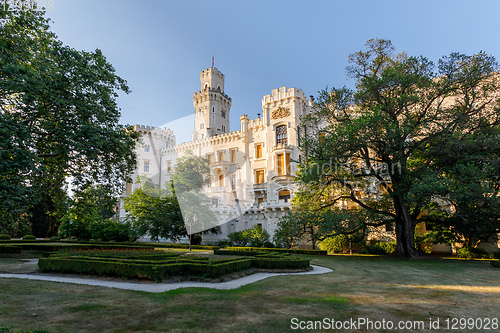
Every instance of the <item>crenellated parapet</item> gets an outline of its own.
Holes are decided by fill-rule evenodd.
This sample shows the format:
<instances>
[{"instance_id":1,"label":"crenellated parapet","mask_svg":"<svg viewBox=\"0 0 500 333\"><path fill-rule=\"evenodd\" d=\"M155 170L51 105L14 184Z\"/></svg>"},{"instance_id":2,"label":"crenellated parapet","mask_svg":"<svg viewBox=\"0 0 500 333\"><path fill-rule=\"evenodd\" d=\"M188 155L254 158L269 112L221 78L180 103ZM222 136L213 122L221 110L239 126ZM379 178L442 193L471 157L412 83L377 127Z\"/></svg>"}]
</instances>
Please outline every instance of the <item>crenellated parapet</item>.
<instances>
[{"instance_id":1,"label":"crenellated parapet","mask_svg":"<svg viewBox=\"0 0 500 333\"><path fill-rule=\"evenodd\" d=\"M176 143L176 139L173 131L169 129L163 129L159 127L143 125L136 124L133 129L142 136L146 136L144 135L150 136L155 139L157 139L165 142L168 147L173 147Z\"/></svg>"},{"instance_id":2,"label":"crenellated parapet","mask_svg":"<svg viewBox=\"0 0 500 333\"><path fill-rule=\"evenodd\" d=\"M240 130L232 132L216 135L208 138L187 142L182 143L174 147L170 147L161 151L166 154L178 153L182 153L190 150L194 152L201 148L211 147L215 147L222 144L239 141L241 137L241 131Z\"/></svg>"},{"instance_id":3,"label":"crenellated parapet","mask_svg":"<svg viewBox=\"0 0 500 333\"><path fill-rule=\"evenodd\" d=\"M298 100L307 101L307 98L303 91L294 87L288 89L284 86L277 89L273 89L271 94L265 95L262 100L262 107L264 108L267 106L276 106L272 104L283 101L289 103L294 100Z\"/></svg>"}]
</instances>

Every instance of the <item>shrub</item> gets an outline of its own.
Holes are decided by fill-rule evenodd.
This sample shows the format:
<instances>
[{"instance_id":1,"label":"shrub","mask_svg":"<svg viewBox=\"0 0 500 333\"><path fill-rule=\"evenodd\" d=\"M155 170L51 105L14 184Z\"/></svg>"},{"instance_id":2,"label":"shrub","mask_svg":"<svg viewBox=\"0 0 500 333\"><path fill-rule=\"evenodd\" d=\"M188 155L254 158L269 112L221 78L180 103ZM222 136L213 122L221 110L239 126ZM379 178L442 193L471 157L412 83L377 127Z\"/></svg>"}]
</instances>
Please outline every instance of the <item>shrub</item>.
<instances>
[{"instance_id":1,"label":"shrub","mask_svg":"<svg viewBox=\"0 0 500 333\"><path fill-rule=\"evenodd\" d=\"M297 249L273 248L269 248L249 247L228 247L227 250L232 251L242 251L263 252L281 252L286 253L305 254L322 255L326 255L327 253L326 251L320 250Z\"/></svg>"},{"instance_id":2,"label":"shrub","mask_svg":"<svg viewBox=\"0 0 500 333\"><path fill-rule=\"evenodd\" d=\"M457 258L471 259L475 259L486 258L489 256L487 252L483 249L475 247L464 247L462 248L457 250Z\"/></svg>"},{"instance_id":3,"label":"shrub","mask_svg":"<svg viewBox=\"0 0 500 333\"><path fill-rule=\"evenodd\" d=\"M367 245L366 245L365 249L360 253L375 254L389 254L393 253L396 249L396 242L383 242L377 241Z\"/></svg>"},{"instance_id":4,"label":"shrub","mask_svg":"<svg viewBox=\"0 0 500 333\"><path fill-rule=\"evenodd\" d=\"M36 237L33 235L26 235L21 239L23 240L27 240L32 241L36 240Z\"/></svg>"},{"instance_id":5,"label":"shrub","mask_svg":"<svg viewBox=\"0 0 500 333\"><path fill-rule=\"evenodd\" d=\"M0 240L9 240L11 239L10 235L4 234L0 234Z\"/></svg>"},{"instance_id":6,"label":"shrub","mask_svg":"<svg viewBox=\"0 0 500 333\"><path fill-rule=\"evenodd\" d=\"M237 231L229 234L228 237L230 241L231 245L236 246L245 246L248 244L248 240L242 231Z\"/></svg>"},{"instance_id":7,"label":"shrub","mask_svg":"<svg viewBox=\"0 0 500 333\"><path fill-rule=\"evenodd\" d=\"M276 256L272 257L232 258L210 261L206 258L177 257L160 261L158 260L142 260L96 257L70 257L53 256L46 258L40 258L38 264L41 272L55 272L88 274L109 275L124 277L146 278L154 280L158 282L169 276L206 276L214 278L233 272L253 267L266 268L305 268L309 267L309 260L290 257Z\"/></svg>"},{"instance_id":8,"label":"shrub","mask_svg":"<svg viewBox=\"0 0 500 333\"><path fill-rule=\"evenodd\" d=\"M251 247L263 247L265 243L269 243L270 239L270 236L268 232L260 226L256 225L249 229L247 229L242 231L243 236L247 241L248 244L249 242Z\"/></svg>"},{"instance_id":9,"label":"shrub","mask_svg":"<svg viewBox=\"0 0 500 333\"><path fill-rule=\"evenodd\" d=\"M328 254L341 253L347 253L349 250L349 244L348 237L345 235L338 235L331 237L327 238L319 243L319 246L321 250L327 251Z\"/></svg>"},{"instance_id":10,"label":"shrub","mask_svg":"<svg viewBox=\"0 0 500 333\"><path fill-rule=\"evenodd\" d=\"M491 253L492 258L499 259L500 259L500 250L498 250L496 251Z\"/></svg>"},{"instance_id":11,"label":"shrub","mask_svg":"<svg viewBox=\"0 0 500 333\"><path fill-rule=\"evenodd\" d=\"M219 241L218 240L217 244L219 247L224 248L230 246L231 246L231 241L228 239L224 239Z\"/></svg>"},{"instance_id":12,"label":"shrub","mask_svg":"<svg viewBox=\"0 0 500 333\"><path fill-rule=\"evenodd\" d=\"M21 253L22 251L22 247L18 246L8 245L0 245L0 253L17 254Z\"/></svg>"},{"instance_id":13,"label":"shrub","mask_svg":"<svg viewBox=\"0 0 500 333\"><path fill-rule=\"evenodd\" d=\"M123 223L118 221L112 220L106 220L102 221L97 221L91 224L90 231L92 239L104 241L111 241L122 242L135 241L138 237L137 233L134 230L129 223Z\"/></svg>"},{"instance_id":14,"label":"shrub","mask_svg":"<svg viewBox=\"0 0 500 333\"><path fill-rule=\"evenodd\" d=\"M50 241L60 241L60 238L56 236L54 236L50 238Z\"/></svg>"}]
</instances>

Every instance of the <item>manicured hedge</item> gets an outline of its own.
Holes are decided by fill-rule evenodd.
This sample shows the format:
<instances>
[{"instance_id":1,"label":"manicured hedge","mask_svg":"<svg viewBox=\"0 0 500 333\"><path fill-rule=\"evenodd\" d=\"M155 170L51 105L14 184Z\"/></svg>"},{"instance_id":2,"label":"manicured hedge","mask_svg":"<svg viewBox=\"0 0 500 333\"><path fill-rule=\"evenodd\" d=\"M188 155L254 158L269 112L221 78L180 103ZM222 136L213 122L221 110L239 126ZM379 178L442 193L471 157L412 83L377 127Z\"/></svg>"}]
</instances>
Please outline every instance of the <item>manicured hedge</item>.
<instances>
[{"instance_id":1,"label":"manicured hedge","mask_svg":"<svg viewBox=\"0 0 500 333\"><path fill-rule=\"evenodd\" d=\"M281 252L299 254L325 255L327 255L327 251L318 250L296 249L273 248L268 248L250 247L228 247L227 250L234 251L252 251L263 252L261 251L270 252Z\"/></svg>"},{"instance_id":2,"label":"manicured hedge","mask_svg":"<svg viewBox=\"0 0 500 333\"><path fill-rule=\"evenodd\" d=\"M41 272L54 272L87 274L108 275L131 278L144 278L159 281L170 276L204 276L215 278L226 274L253 267L270 269L274 268L281 269L304 269L309 267L309 260L290 257L283 254L268 256L262 253L252 258L235 258L219 259L210 261L205 257L183 257L169 258L161 261L157 260L141 260L125 258L116 258L65 256L59 254L39 259L38 264Z\"/></svg>"},{"instance_id":3,"label":"manicured hedge","mask_svg":"<svg viewBox=\"0 0 500 333\"><path fill-rule=\"evenodd\" d=\"M53 257L48 258L40 258L38 263L40 272L53 272L91 274L132 278L144 278L159 281L169 276L206 276L214 278L232 272L252 267L252 259L241 259L217 264L209 265L203 263L191 262L180 262L164 264L162 263L136 263L117 261L94 260L70 258L72 259Z\"/></svg>"},{"instance_id":4,"label":"manicured hedge","mask_svg":"<svg viewBox=\"0 0 500 333\"><path fill-rule=\"evenodd\" d=\"M0 245L0 253L17 254L21 253L22 252L22 248L18 246L6 245Z\"/></svg>"},{"instance_id":5,"label":"manicured hedge","mask_svg":"<svg viewBox=\"0 0 500 333\"><path fill-rule=\"evenodd\" d=\"M10 240L11 238L11 236L6 234L0 234L0 240Z\"/></svg>"}]
</instances>

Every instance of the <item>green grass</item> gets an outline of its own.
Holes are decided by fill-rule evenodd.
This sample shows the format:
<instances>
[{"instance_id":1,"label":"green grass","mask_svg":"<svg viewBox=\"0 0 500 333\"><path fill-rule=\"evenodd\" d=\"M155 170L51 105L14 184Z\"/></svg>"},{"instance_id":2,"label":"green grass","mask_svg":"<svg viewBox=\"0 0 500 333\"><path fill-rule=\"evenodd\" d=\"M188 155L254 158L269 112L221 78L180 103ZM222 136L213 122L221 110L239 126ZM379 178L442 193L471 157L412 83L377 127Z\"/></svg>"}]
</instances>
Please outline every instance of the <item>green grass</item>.
<instances>
[{"instance_id":1,"label":"green grass","mask_svg":"<svg viewBox=\"0 0 500 333\"><path fill-rule=\"evenodd\" d=\"M443 319L456 317L479 318L500 318L500 271L483 261L439 260L435 259L414 261L373 256L303 256L311 259L311 263L332 268L332 273L317 275L278 276L259 281L235 290L224 291L202 288L181 289L159 294L80 285L10 279L0 279L2 301L0 307L0 326L13 326L15 330L34 328L46 329L53 332L290 332L290 319L295 317L301 320L320 320L327 317L342 320L364 317L374 320L422 320L427 323L431 317Z\"/></svg>"}]
</instances>

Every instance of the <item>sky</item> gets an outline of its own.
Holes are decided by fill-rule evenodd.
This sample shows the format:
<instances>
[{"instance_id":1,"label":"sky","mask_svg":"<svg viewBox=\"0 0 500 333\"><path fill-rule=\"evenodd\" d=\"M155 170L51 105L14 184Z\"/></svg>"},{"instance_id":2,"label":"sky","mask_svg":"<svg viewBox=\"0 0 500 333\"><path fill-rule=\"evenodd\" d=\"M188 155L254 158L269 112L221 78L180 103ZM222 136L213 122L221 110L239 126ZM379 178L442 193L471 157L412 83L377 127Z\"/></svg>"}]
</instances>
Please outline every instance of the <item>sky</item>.
<instances>
[{"instance_id":1,"label":"sky","mask_svg":"<svg viewBox=\"0 0 500 333\"><path fill-rule=\"evenodd\" d=\"M76 49L90 51L100 48L120 77L126 79L132 93L119 95L118 102L122 115L120 123L168 127L174 130L178 143L189 140L194 127L192 94L200 89L199 72L210 67L213 55L216 67L225 75L225 92L233 99L230 113L231 131L239 130L239 115L248 114L252 120L261 112L261 101L263 96L282 86L300 88L308 97L327 87L354 87L355 82L346 76L347 56L364 48L366 41L372 38L390 39L398 52L406 51L409 55L423 55L436 63L442 56L455 52L473 54L482 51L500 58L500 46L497 26L500 1L420 0L395 1L345 0L306 1L280 0L255 1L133 0L53 0L53 5L45 16L52 18L52 29L64 43Z\"/></svg>"}]
</instances>

